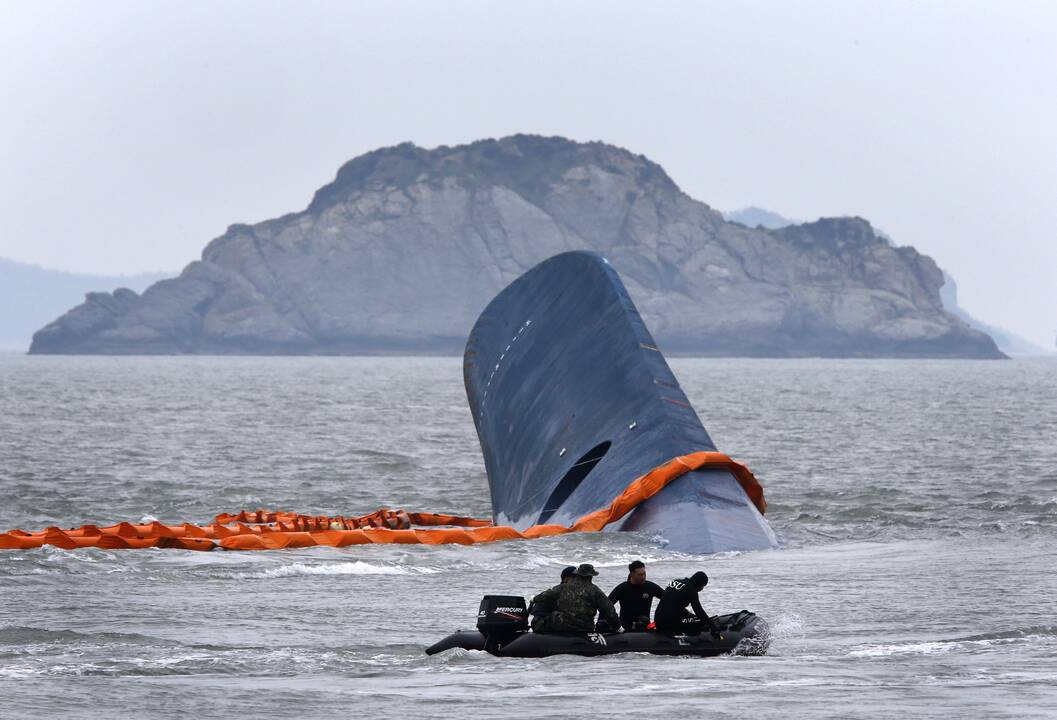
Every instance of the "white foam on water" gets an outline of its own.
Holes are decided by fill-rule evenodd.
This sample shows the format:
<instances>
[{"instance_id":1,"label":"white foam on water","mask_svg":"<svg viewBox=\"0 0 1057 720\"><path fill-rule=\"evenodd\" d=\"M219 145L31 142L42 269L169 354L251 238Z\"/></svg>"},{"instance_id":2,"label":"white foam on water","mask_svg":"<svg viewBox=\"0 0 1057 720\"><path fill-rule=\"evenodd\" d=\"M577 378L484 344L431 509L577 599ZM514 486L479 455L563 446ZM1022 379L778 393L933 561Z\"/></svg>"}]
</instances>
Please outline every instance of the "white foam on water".
<instances>
[{"instance_id":1,"label":"white foam on water","mask_svg":"<svg viewBox=\"0 0 1057 720\"><path fill-rule=\"evenodd\" d=\"M816 677L810 678L807 677L803 678L797 678L777 680L770 680L763 683L766 686L783 687L797 687L828 686L835 684L832 678L826 678ZM845 682L839 684L850 684Z\"/></svg>"},{"instance_id":2,"label":"white foam on water","mask_svg":"<svg viewBox=\"0 0 1057 720\"><path fill-rule=\"evenodd\" d=\"M861 647L848 653L848 657L886 657L900 655L928 655L946 653L956 648L953 644L948 642L926 642L902 645L869 645Z\"/></svg>"},{"instance_id":3,"label":"white foam on water","mask_svg":"<svg viewBox=\"0 0 1057 720\"><path fill-rule=\"evenodd\" d=\"M22 679L42 674L41 672L25 667L17 667L9 665L0 666L0 678Z\"/></svg>"},{"instance_id":4,"label":"white foam on water","mask_svg":"<svg viewBox=\"0 0 1057 720\"><path fill-rule=\"evenodd\" d=\"M287 577L324 575L328 576L349 575L409 575L434 574L441 571L432 568L418 567L404 567L373 564L361 561L354 561L345 563L332 563L315 565L302 563L295 563L267 569L257 572L240 574L239 577L252 578L282 578Z\"/></svg>"},{"instance_id":5,"label":"white foam on water","mask_svg":"<svg viewBox=\"0 0 1057 720\"><path fill-rule=\"evenodd\" d=\"M1013 637L1000 637L973 639L942 640L919 643L879 645L864 645L848 653L848 657L882 657L902 655L927 655L948 653L961 650L972 650L989 649L1000 646L1046 638L1046 635L1030 634Z\"/></svg>"},{"instance_id":6,"label":"white foam on water","mask_svg":"<svg viewBox=\"0 0 1057 720\"><path fill-rule=\"evenodd\" d=\"M799 636L804 634L804 624L802 619L798 614L785 612L776 614L773 618L768 618L767 622L771 639Z\"/></svg>"}]
</instances>

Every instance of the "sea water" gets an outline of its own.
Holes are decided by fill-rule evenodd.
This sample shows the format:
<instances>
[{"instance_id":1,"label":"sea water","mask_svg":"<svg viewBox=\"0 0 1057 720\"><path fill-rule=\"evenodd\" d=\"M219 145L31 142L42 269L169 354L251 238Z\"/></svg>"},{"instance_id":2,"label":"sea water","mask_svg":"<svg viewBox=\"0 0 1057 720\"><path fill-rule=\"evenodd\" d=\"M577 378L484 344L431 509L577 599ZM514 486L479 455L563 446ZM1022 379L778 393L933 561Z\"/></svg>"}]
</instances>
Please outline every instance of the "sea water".
<instances>
[{"instance_id":1,"label":"sea water","mask_svg":"<svg viewBox=\"0 0 1057 720\"><path fill-rule=\"evenodd\" d=\"M1056 717L1057 693L1057 361L677 360L672 367L719 449L749 464L763 483L781 550L694 557L666 550L662 539L616 532L467 547L366 546L262 552L0 550L0 717L343 717L367 712L412 717L758 717ZM208 522L215 513L264 508L320 514L361 514L382 506L488 516L486 475L462 386L460 358L129 358L0 356L0 530L146 520ZM749 608L769 620L774 638L767 657L676 658L630 655L601 658L503 659L459 650L428 658L422 650L454 629L473 627L479 598L486 593L531 595L554 583L562 566L592 561L606 591L622 580L633 559L642 559L658 584L703 568L712 578L701 599L713 614Z\"/></svg>"}]
</instances>

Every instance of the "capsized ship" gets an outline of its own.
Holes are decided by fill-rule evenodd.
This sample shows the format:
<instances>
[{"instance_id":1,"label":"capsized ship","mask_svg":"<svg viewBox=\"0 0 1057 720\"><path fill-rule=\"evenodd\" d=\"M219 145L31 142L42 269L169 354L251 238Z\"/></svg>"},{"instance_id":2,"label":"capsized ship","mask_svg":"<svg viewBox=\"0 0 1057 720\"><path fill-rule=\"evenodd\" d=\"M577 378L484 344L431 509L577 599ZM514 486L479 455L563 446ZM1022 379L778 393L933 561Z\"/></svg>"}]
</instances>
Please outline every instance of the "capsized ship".
<instances>
[{"instance_id":1,"label":"capsized ship","mask_svg":"<svg viewBox=\"0 0 1057 720\"><path fill-rule=\"evenodd\" d=\"M465 388L483 451L496 524L509 524L521 530L537 524L566 524L608 505L634 479L674 457L698 451L716 451L715 446L651 336L614 268L599 254L578 251L557 255L537 265L508 286L487 306L470 333L464 360ZM605 529L643 532L663 538L671 549L693 553L772 548L778 544L772 528L734 476L724 469L708 468L687 473Z\"/></svg>"}]
</instances>

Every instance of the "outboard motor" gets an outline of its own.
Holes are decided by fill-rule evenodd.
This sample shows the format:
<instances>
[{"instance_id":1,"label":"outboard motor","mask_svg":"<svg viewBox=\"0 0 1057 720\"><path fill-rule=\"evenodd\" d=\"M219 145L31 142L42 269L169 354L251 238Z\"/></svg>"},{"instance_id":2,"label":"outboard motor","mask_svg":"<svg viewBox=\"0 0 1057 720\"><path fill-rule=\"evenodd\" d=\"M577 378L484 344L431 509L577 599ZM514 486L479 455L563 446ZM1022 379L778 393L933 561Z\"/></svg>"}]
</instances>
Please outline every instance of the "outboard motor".
<instances>
[{"instance_id":1,"label":"outboard motor","mask_svg":"<svg viewBox=\"0 0 1057 720\"><path fill-rule=\"evenodd\" d=\"M485 638L485 649L491 652L508 643L518 635L528 630L528 613L525 599L519 596L487 595L481 600L476 627Z\"/></svg>"}]
</instances>

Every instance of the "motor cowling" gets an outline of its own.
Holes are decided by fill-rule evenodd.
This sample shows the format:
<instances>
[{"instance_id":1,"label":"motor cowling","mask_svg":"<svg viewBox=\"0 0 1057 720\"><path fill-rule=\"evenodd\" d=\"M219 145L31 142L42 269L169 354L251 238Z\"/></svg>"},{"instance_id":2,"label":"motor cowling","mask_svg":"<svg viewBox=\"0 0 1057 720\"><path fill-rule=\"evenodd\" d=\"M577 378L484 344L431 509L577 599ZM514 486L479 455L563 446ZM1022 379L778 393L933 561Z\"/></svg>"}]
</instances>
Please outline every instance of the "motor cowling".
<instances>
[{"instance_id":1,"label":"motor cowling","mask_svg":"<svg viewBox=\"0 0 1057 720\"><path fill-rule=\"evenodd\" d=\"M477 621L477 627L480 632L487 637L505 638L528 630L528 612L525 598L518 596L492 595L485 595L480 604Z\"/></svg>"}]
</instances>

